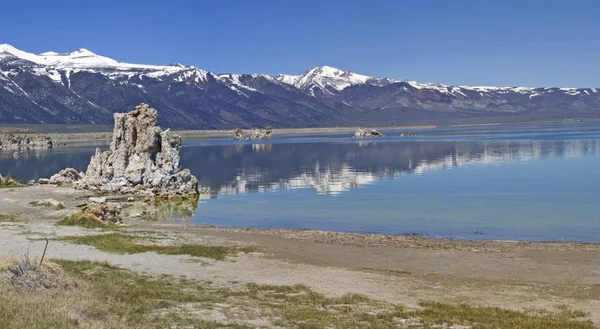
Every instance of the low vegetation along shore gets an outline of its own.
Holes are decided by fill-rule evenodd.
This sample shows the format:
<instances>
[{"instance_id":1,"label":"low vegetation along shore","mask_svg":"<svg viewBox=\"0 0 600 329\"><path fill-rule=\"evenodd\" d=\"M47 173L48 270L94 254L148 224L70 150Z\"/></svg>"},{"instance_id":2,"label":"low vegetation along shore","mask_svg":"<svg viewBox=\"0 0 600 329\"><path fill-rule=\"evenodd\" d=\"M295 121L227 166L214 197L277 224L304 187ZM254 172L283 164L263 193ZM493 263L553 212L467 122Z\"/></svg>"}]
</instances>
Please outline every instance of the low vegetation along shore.
<instances>
[{"instance_id":1,"label":"low vegetation along shore","mask_svg":"<svg viewBox=\"0 0 600 329\"><path fill-rule=\"evenodd\" d=\"M85 200L93 196L90 192L52 186L5 187L0 194L0 328L558 328L597 328L600 323L600 260L596 244L491 242L425 239L420 237L368 235L300 230L265 230L216 228L191 224L139 219L124 212L122 225L88 225L85 219L73 220ZM146 201L123 198L122 202L150 206Z\"/></svg>"}]
</instances>

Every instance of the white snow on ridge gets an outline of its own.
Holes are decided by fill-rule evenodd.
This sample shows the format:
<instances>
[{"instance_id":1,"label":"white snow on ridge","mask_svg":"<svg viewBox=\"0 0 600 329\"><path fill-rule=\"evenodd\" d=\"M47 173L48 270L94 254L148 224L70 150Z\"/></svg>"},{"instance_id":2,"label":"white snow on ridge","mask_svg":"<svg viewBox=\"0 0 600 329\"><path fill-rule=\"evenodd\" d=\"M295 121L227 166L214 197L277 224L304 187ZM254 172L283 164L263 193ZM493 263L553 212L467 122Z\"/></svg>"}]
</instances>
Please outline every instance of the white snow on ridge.
<instances>
[{"instance_id":1,"label":"white snow on ridge","mask_svg":"<svg viewBox=\"0 0 600 329\"><path fill-rule=\"evenodd\" d=\"M24 59L35 63L39 60L39 56L37 55L22 51L8 44L0 44L0 55L6 54L14 56L18 58Z\"/></svg>"},{"instance_id":2,"label":"white snow on ridge","mask_svg":"<svg viewBox=\"0 0 600 329\"><path fill-rule=\"evenodd\" d=\"M239 80L242 75L238 74L222 74L217 76L218 80L222 83L226 85L231 89L237 93L249 99L249 96L239 89L241 88L249 91L263 93L258 90L245 85Z\"/></svg>"},{"instance_id":3,"label":"white snow on ridge","mask_svg":"<svg viewBox=\"0 0 600 329\"><path fill-rule=\"evenodd\" d=\"M51 51L42 53L38 55L22 51L6 44L0 45L0 58L3 56L12 56L18 58L37 64L39 66L33 68L33 73L42 76L47 76L58 83L62 82L61 75L63 71L68 78L67 87L70 87L70 75L79 72L87 72L96 73L100 72L112 79L123 81L123 79L129 80L137 75L140 79L145 76L150 78L159 79L163 77L182 72L184 73L175 79L175 81L200 82L206 82L208 72L191 66L175 65L169 65L165 66L122 63L110 58L98 55L86 49L81 49L68 53L59 53Z\"/></svg>"},{"instance_id":4,"label":"white snow on ridge","mask_svg":"<svg viewBox=\"0 0 600 329\"><path fill-rule=\"evenodd\" d=\"M192 81L196 83L205 82L208 80L208 74L211 74L207 71L194 68L192 69L187 69L182 71L180 67L175 69L173 69L171 73L181 72L179 76L173 80L177 82L181 82ZM151 73L145 74L150 77L156 78L165 74L165 73L169 73L168 67L166 71L159 71Z\"/></svg>"},{"instance_id":5,"label":"white snow on ridge","mask_svg":"<svg viewBox=\"0 0 600 329\"><path fill-rule=\"evenodd\" d=\"M298 80L300 76L294 75L290 75L280 74L276 76L275 75L275 79L282 82L290 85L294 85L297 80Z\"/></svg>"},{"instance_id":6,"label":"white snow on ridge","mask_svg":"<svg viewBox=\"0 0 600 329\"><path fill-rule=\"evenodd\" d=\"M60 54L52 51L42 53L38 55L22 51L7 44L0 44L0 56L5 55L12 56L29 61L39 65L50 66L60 69L86 69L84 68L99 69L106 68L126 71L134 69L140 70L163 71L173 73L181 70L186 67L174 66L165 66L149 65L122 63L110 58L96 54L86 49L82 48L72 52Z\"/></svg>"},{"instance_id":7,"label":"white snow on ridge","mask_svg":"<svg viewBox=\"0 0 600 329\"><path fill-rule=\"evenodd\" d=\"M45 52L38 55L41 56L55 56L60 54L52 51L47 51L49 52Z\"/></svg>"},{"instance_id":8,"label":"white snow on ridge","mask_svg":"<svg viewBox=\"0 0 600 329\"><path fill-rule=\"evenodd\" d=\"M70 88L70 76L75 73L80 72L100 73L113 80L126 83L133 78L143 79L148 78L195 84L201 89L201 84L208 81L209 75L217 81L227 86L238 94L250 97L243 91L260 92L254 88L244 84L240 74L215 74L190 66L174 64L164 66L122 63L111 58L99 55L83 48L67 53L59 53L52 51L35 54L20 50L8 44L0 44L0 59L13 57L37 64L32 66L31 70L35 75L46 76L59 83L63 83L62 74L66 76L66 86ZM358 85L386 86L391 84L401 82L387 78L377 78L341 70L330 66L312 67L301 75L292 75L280 74L273 77L265 74L250 74L254 78L262 77L271 81L295 87L312 96L321 95L333 95L349 86ZM403 87L405 91L410 92L412 88L419 90L429 90L445 94L451 97L469 97L467 91L475 91L482 97L500 97L504 94L518 93L530 98L556 92L569 96L587 95L598 93L598 89L558 88L502 87L488 86L453 86L436 83L422 83L415 81L405 81ZM8 70L0 73L4 75L5 80L17 74L17 70Z\"/></svg>"},{"instance_id":9,"label":"white snow on ridge","mask_svg":"<svg viewBox=\"0 0 600 329\"><path fill-rule=\"evenodd\" d=\"M117 61L110 58L98 55L86 49L82 48L73 52L62 54L51 52L44 53L40 55L38 61L40 64L53 65L68 64L96 66L102 65L115 66L120 65Z\"/></svg>"}]
</instances>

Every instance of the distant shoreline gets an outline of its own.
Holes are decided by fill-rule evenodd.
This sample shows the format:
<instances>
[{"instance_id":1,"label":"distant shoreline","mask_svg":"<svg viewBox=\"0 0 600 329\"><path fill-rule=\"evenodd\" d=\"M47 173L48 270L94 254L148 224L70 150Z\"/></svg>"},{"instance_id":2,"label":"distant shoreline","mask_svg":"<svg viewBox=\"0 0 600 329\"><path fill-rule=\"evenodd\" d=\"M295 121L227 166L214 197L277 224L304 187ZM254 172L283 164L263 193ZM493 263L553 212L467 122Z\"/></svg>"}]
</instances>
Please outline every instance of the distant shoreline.
<instances>
[{"instance_id":1,"label":"distant shoreline","mask_svg":"<svg viewBox=\"0 0 600 329\"><path fill-rule=\"evenodd\" d=\"M493 122L469 122L465 123L455 122L448 122L444 124L422 124L383 126L366 125L362 126L342 126L299 128L273 128L274 135L344 132L353 132L360 128L383 130L405 130L409 132L414 129L435 129L444 127L453 128L484 127L490 127L518 125L562 125L585 124L600 124L600 118L573 118L547 118L533 121L507 122L500 120ZM79 125L66 124L32 125L20 125L0 124L0 135L11 133L18 135L46 135L59 142L70 141L87 141L110 140L112 136L112 125L93 125L89 124ZM172 129L173 132L183 137L196 137L234 135L235 128L230 129L223 129L201 130ZM249 132L252 128L243 128L244 132Z\"/></svg>"},{"instance_id":2,"label":"distant shoreline","mask_svg":"<svg viewBox=\"0 0 600 329\"><path fill-rule=\"evenodd\" d=\"M18 135L23 135L27 134L34 135L40 134L50 136L53 140L64 141L72 141L107 140L112 138L112 132L80 132L66 133L62 132L52 133L40 133L33 131L23 131L23 128L5 126L7 127L0 127L0 134L5 134L12 133ZM334 127L312 128L282 128L280 129L274 128L274 134L291 134L341 132L352 132L362 127L356 127ZM233 136L235 129L223 129L221 130L171 130L175 133L183 137L193 137L214 136L229 135ZM434 125L409 125L406 126L371 127L371 129L386 130L432 129L438 128ZM244 129L245 132L249 132L252 129Z\"/></svg>"}]
</instances>

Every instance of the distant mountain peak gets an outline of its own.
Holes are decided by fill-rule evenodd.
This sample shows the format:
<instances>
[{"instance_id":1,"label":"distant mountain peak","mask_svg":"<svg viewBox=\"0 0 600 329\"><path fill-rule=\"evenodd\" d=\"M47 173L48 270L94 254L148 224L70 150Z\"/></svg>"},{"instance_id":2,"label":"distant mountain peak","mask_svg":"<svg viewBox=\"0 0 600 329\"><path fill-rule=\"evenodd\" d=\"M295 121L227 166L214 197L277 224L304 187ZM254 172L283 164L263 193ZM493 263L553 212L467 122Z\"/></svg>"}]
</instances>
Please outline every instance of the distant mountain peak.
<instances>
[{"instance_id":1,"label":"distant mountain peak","mask_svg":"<svg viewBox=\"0 0 600 329\"><path fill-rule=\"evenodd\" d=\"M321 66L319 67L315 67L311 68L306 72L313 71L317 71L322 74L336 76L338 76L346 72L344 71L334 67L328 66Z\"/></svg>"},{"instance_id":2,"label":"distant mountain peak","mask_svg":"<svg viewBox=\"0 0 600 329\"><path fill-rule=\"evenodd\" d=\"M11 45L9 44L0 44L0 53L3 52L8 52L10 53L14 51L20 51Z\"/></svg>"},{"instance_id":3,"label":"distant mountain peak","mask_svg":"<svg viewBox=\"0 0 600 329\"><path fill-rule=\"evenodd\" d=\"M52 66L60 65L87 66L114 65L118 63L118 62L110 58L98 55L84 48L78 49L72 52L64 53L59 53L52 51L45 52L38 55L20 50L8 44L2 44L0 47L0 54L8 55L41 65Z\"/></svg>"},{"instance_id":4,"label":"distant mountain peak","mask_svg":"<svg viewBox=\"0 0 600 329\"><path fill-rule=\"evenodd\" d=\"M301 75L297 76L280 74L275 77L276 80L289 84L308 93L313 96L333 96L338 92L350 86L355 85L369 83L377 85L383 85L395 82L396 81L389 78L377 78L359 74L350 71L346 71L330 66L311 67Z\"/></svg>"}]
</instances>

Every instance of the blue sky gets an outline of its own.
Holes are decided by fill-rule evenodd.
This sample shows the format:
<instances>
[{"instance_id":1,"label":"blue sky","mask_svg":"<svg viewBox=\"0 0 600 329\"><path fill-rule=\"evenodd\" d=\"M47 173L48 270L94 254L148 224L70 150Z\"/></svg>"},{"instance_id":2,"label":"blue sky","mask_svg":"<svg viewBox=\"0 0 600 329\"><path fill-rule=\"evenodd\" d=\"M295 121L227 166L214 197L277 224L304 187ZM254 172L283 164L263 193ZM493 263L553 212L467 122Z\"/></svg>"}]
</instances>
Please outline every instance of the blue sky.
<instances>
[{"instance_id":1,"label":"blue sky","mask_svg":"<svg viewBox=\"0 0 600 329\"><path fill-rule=\"evenodd\" d=\"M3 14L0 20L0 43L7 43L26 51L38 53L51 50L61 52L84 48L120 61L150 64L184 63L215 72L287 74L300 74L309 67L327 65L367 75L464 85L600 87L600 1L424 1L352 1L277 0L217 1L126 1L61 1L35 0L25 1L5 0L2 5Z\"/></svg>"}]
</instances>

